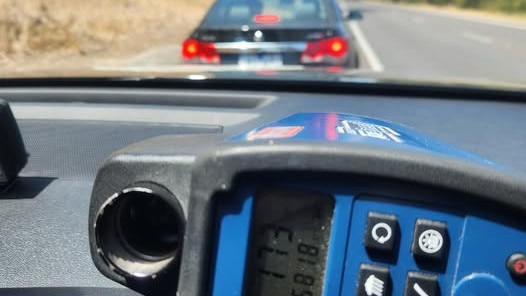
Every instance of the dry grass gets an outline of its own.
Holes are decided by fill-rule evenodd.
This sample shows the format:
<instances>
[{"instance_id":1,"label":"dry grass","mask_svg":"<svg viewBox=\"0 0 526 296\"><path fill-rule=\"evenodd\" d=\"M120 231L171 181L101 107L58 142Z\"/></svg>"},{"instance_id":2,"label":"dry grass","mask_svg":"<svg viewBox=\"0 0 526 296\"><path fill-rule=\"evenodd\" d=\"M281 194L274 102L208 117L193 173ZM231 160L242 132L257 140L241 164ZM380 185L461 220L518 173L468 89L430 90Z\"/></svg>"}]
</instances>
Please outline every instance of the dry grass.
<instances>
[{"instance_id":1,"label":"dry grass","mask_svg":"<svg viewBox=\"0 0 526 296\"><path fill-rule=\"evenodd\" d=\"M154 46L177 44L195 27L213 0L0 0L0 66L60 61L65 59L86 58L112 58L136 54Z\"/></svg>"}]
</instances>

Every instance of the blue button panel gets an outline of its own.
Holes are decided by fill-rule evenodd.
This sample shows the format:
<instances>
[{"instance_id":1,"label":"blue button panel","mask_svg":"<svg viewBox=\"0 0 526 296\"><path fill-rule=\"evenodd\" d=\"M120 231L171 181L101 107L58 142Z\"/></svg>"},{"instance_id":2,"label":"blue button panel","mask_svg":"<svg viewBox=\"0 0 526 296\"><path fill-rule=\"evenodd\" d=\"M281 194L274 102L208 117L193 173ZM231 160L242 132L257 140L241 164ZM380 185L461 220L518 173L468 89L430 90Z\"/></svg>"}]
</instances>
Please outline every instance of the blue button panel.
<instances>
[{"instance_id":1,"label":"blue button panel","mask_svg":"<svg viewBox=\"0 0 526 296\"><path fill-rule=\"evenodd\" d=\"M358 289L362 289L366 287L357 287L356 283L360 264L366 263L389 267L393 285L392 295L403 295L407 274L411 271L419 271L438 275L438 282L443 295L448 295L445 291L450 291L453 284L458 256L464 225L462 216L443 212L423 207L417 207L413 205L400 203L391 203L369 199L357 199L354 204L346 264L346 268L344 274L343 295L355 295ZM445 268L434 268L434 264L428 264L423 267L418 265L412 253L411 248L415 223L419 219L425 219L435 221L445 222L448 229L450 245ZM367 253L361 242L366 234L364 231L366 226L367 216L371 211L395 215L398 219L400 227L400 238L398 255L394 262L390 260L378 260Z\"/></svg>"},{"instance_id":2,"label":"blue button panel","mask_svg":"<svg viewBox=\"0 0 526 296\"><path fill-rule=\"evenodd\" d=\"M439 295L467 296L472 295L526 295L526 287L512 278L506 268L506 260L512 254L518 252L526 252L526 235L524 231L499 222L447 208L371 197L334 194L335 206L325 278L324 295L349 295L400 296L409 295L426 295L425 286L405 287L408 273L415 272L438 278ZM217 202L213 264L209 294L216 296L223 295L244 295L243 288L252 211L253 197L241 195L235 198L224 198ZM366 236L367 219L370 212L396 216L400 228L394 253L384 256L368 252L363 243ZM363 281L368 287L359 286L360 265L388 267L391 280L390 291L381 291L382 285L373 277L368 281ZM416 220L436 222L447 227L447 237L442 237L434 231L422 232L414 236ZM431 255L439 248L444 248L445 256L439 261L427 261L417 260L412 251L413 239L418 239L415 245ZM383 224L375 228L375 237L381 241L388 239L389 233ZM494 291L489 294L479 294L485 291Z\"/></svg>"}]
</instances>

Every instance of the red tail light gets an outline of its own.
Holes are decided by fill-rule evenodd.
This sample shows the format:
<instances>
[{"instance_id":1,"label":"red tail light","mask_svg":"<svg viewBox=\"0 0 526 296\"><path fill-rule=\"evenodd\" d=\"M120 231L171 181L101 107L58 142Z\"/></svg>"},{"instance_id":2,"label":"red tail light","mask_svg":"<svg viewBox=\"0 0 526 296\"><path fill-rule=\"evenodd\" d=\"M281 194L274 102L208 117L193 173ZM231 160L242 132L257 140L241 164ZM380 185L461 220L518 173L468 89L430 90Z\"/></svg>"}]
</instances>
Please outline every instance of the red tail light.
<instances>
[{"instance_id":1,"label":"red tail light","mask_svg":"<svg viewBox=\"0 0 526 296\"><path fill-rule=\"evenodd\" d=\"M213 43L209 43L201 42L197 40L193 39L188 39L183 43L182 52L182 56L185 61L196 61L204 63L209 63L218 64L220 61L220 57Z\"/></svg>"},{"instance_id":2,"label":"red tail light","mask_svg":"<svg viewBox=\"0 0 526 296\"><path fill-rule=\"evenodd\" d=\"M281 20L280 16L275 14L258 14L254 16L253 21L256 23L261 23L265 24L274 23L279 23Z\"/></svg>"},{"instance_id":3,"label":"red tail light","mask_svg":"<svg viewBox=\"0 0 526 296\"><path fill-rule=\"evenodd\" d=\"M336 57L341 57L347 53L348 49L348 41L343 38L339 37L335 37L327 40L326 41L329 56L330 55Z\"/></svg>"},{"instance_id":4,"label":"red tail light","mask_svg":"<svg viewBox=\"0 0 526 296\"><path fill-rule=\"evenodd\" d=\"M325 39L308 43L306 48L301 57L302 63L319 63L326 62L330 59L340 59L345 57L348 51L348 44L347 40L341 37L333 37L331 38Z\"/></svg>"}]
</instances>

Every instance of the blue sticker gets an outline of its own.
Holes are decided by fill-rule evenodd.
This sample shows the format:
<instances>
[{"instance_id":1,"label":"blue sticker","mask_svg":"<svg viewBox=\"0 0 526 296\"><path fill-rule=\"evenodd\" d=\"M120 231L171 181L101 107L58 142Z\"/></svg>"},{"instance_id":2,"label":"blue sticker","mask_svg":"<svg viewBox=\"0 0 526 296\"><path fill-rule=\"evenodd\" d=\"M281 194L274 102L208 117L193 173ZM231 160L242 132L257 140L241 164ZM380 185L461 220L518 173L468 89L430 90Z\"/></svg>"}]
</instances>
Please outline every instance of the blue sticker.
<instances>
[{"instance_id":1,"label":"blue sticker","mask_svg":"<svg viewBox=\"0 0 526 296\"><path fill-rule=\"evenodd\" d=\"M266 125L232 138L231 141L316 141L350 143L367 143L379 145L421 149L450 156L471 160L495 166L495 164L488 160L453 147L403 126L393 123L376 119L348 114L326 113L299 113L283 119Z\"/></svg>"}]
</instances>

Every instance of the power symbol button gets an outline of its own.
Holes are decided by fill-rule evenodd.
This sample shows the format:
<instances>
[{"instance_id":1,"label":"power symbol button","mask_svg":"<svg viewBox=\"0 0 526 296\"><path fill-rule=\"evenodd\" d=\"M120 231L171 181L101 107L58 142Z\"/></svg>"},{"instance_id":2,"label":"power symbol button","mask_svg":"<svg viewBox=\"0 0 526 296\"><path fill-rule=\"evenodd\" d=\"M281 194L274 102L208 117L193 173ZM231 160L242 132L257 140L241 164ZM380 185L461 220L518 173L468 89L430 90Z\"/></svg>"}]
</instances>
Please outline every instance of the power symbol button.
<instances>
[{"instance_id":1,"label":"power symbol button","mask_svg":"<svg viewBox=\"0 0 526 296\"><path fill-rule=\"evenodd\" d=\"M512 276L522 278L526 278L526 254L522 253L514 253L507 259L506 266L508 270Z\"/></svg>"}]
</instances>

